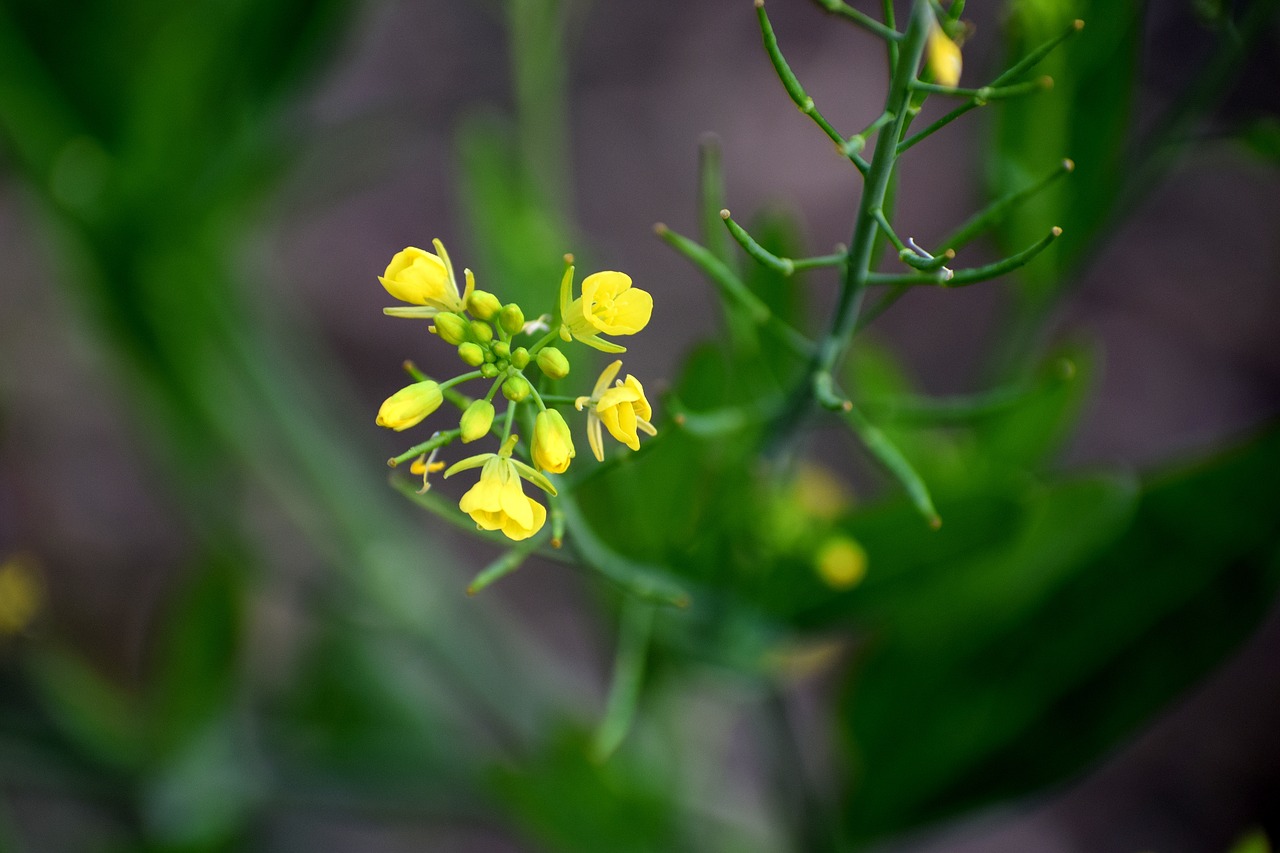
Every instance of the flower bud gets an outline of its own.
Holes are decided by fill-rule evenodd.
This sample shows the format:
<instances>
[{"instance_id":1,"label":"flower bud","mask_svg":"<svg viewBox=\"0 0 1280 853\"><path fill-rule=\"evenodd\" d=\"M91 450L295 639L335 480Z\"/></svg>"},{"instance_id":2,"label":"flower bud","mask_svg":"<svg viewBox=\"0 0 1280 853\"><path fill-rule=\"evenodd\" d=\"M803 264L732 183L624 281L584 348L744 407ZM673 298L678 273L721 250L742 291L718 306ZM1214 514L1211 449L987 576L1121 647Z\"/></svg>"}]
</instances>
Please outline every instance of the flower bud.
<instances>
[{"instance_id":1,"label":"flower bud","mask_svg":"<svg viewBox=\"0 0 1280 853\"><path fill-rule=\"evenodd\" d=\"M513 375L506 380L502 387L502 392L505 397L513 402L519 402L525 399L529 395L531 388L527 380L522 375Z\"/></svg>"},{"instance_id":2,"label":"flower bud","mask_svg":"<svg viewBox=\"0 0 1280 853\"><path fill-rule=\"evenodd\" d=\"M522 347L518 347L511 351L510 361L512 365L518 369L522 369L528 365L530 358L527 348Z\"/></svg>"},{"instance_id":3,"label":"flower bud","mask_svg":"<svg viewBox=\"0 0 1280 853\"><path fill-rule=\"evenodd\" d=\"M498 368L493 363L485 363L480 366L481 375L485 378L496 378L499 372Z\"/></svg>"},{"instance_id":4,"label":"flower bud","mask_svg":"<svg viewBox=\"0 0 1280 853\"><path fill-rule=\"evenodd\" d=\"M477 344L472 342L467 342L459 345L458 350L459 356L464 363L473 367L477 367L484 363L486 353L484 349Z\"/></svg>"},{"instance_id":5,"label":"flower bud","mask_svg":"<svg viewBox=\"0 0 1280 853\"><path fill-rule=\"evenodd\" d=\"M548 346L542 349L537 353L536 360L539 367L543 374L552 379L561 379L568 375L570 371L569 362L562 352L556 348Z\"/></svg>"},{"instance_id":6,"label":"flower bud","mask_svg":"<svg viewBox=\"0 0 1280 853\"><path fill-rule=\"evenodd\" d=\"M487 343L492 340L494 335L492 327L486 322L476 320L470 323L470 329L472 337L481 343Z\"/></svg>"},{"instance_id":7,"label":"flower bud","mask_svg":"<svg viewBox=\"0 0 1280 853\"><path fill-rule=\"evenodd\" d=\"M467 339L468 321L459 315L451 312L441 312L434 317L435 331L442 340L454 345L462 344Z\"/></svg>"},{"instance_id":8,"label":"flower bud","mask_svg":"<svg viewBox=\"0 0 1280 853\"><path fill-rule=\"evenodd\" d=\"M499 322L504 330L509 334L513 335L522 331L524 324L524 317L523 312L519 305L511 303L502 308L499 317Z\"/></svg>"},{"instance_id":9,"label":"flower bud","mask_svg":"<svg viewBox=\"0 0 1280 853\"><path fill-rule=\"evenodd\" d=\"M510 349L508 343L501 341L496 341L491 344L490 350L491 349L497 359L507 359L510 355Z\"/></svg>"},{"instance_id":10,"label":"flower bud","mask_svg":"<svg viewBox=\"0 0 1280 853\"><path fill-rule=\"evenodd\" d=\"M538 413L535 423L532 446L532 459L537 467L549 473L563 473L569 466L575 452L569 427L560 413L552 408Z\"/></svg>"},{"instance_id":11,"label":"flower bud","mask_svg":"<svg viewBox=\"0 0 1280 853\"><path fill-rule=\"evenodd\" d=\"M376 420L378 425L402 431L416 425L438 408L442 401L442 393L437 382L427 380L407 386L385 400L380 408Z\"/></svg>"},{"instance_id":12,"label":"flower bud","mask_svg":"<svg viewBox=\"0 0 1280 853\"><path fill-rule=\"evenodd\" d=\"M471 403L461 416L460 425L461 432L460 436L463 443L474 441L488 434L495 414L494 406L488 400L478 399Z\"/></svg>"},{"instance_id":13,"label":"flower bud","mask_svg":"<svg viewBox=\"0 0 1280 853\"><path fill-rule=\"evenodd\" d=\"M481 290L474 290L468 300L468 309L473 315L482 320L490 320L501 311L501 303L495 295L489 292Z\"/></svg>"}]
</instances>

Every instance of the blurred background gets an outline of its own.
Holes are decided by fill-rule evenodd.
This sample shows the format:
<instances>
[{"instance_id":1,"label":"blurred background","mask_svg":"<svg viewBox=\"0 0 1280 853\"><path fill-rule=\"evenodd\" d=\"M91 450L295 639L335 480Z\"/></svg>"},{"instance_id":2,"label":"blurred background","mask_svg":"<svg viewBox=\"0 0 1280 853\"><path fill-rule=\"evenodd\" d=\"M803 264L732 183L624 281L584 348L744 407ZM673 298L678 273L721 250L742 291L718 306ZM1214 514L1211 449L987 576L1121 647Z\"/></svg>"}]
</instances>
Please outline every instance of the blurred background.
<instances>
[{"instance_id":1,"label":"blurred background","mask_svg":"<svg viewBox=\"0 0 1280 853\"><path fill-rule=\"evenodd\" d=\"M431 374L449 367L423 325L384 317L379 275L394 252L439 237L487 289L551 307L564 251L591 269L623 269L656 298L653 325L631 345L625 367L658 391L707 385L686 357L699 341L724 336L713 291L650 227L699 232L699 148L719 138L727 206L780 241L822 255L847 238L858 200L858 178L791 104L769 65L746 0L590 4L586 0L193 2L3 0L0 4L0 851L795 850L1227 850L1252 831L1280 835L1280 620L1273 605L1280 553L1280 346L1280 22L1275 1L972 3L963 85L976 86L1080 16L1086 29L1043 64L1056 86L1036 99L975 111L907 155L898 191L897 230L929 245L997 194L1028 184L1070 156L1078 168L961 257L980 264L1062 225L1062 243L1011 283L910 294L870 330L849 386L956 396L1001 385L1069 356L1081 375L1005 416L941 433L905 425L890 431L936 489L945 528L932 534L858 448L823 429L798 450L848 494L840 519L796 521L809 539L838 526L868 552L866 588L828 589L814 577L810 552L740 548L662 528L692 470L668 443L636 510L596 483L617 549L655 560L696 584L693 613L661 615L632 733L608 762L589 754L612 674L621 597L595 574L539 559L474 599L466 581L500 552L419 511L386 482L385 460L408 445L372 422L411 357ZM768 5L783 51L828 118L850 134L879 113L887 77L881 44L810 2L775 0ZM696 452L728 457L705 482L756 495L753 448L735 438ZM813 273L807 315L818 329L836 278ZM714 516L759 518L770 496Z\"/></svg>"}]
</instances>

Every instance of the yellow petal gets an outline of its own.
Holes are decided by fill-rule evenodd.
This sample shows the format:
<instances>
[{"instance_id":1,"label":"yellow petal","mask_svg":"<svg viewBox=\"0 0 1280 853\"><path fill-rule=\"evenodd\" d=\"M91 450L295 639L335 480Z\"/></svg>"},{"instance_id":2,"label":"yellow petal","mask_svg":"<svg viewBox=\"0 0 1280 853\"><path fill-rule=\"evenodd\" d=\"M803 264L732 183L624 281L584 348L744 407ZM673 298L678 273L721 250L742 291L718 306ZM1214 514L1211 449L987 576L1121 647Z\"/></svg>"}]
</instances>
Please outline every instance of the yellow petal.
<instances>
[{"instance_id":1,"label":"yellow petal","mask_svg":"<svg viewBox=\"0 0 1280 853\"><path fill-rule=\"evenodd\" d=\"M954 87L959 83L962 67L962 56L960 48L944 33L940 26L935 23L931 31L928 42L927 55L928 66L936 82L944 86Z\"/></svg>"}]
</instances>

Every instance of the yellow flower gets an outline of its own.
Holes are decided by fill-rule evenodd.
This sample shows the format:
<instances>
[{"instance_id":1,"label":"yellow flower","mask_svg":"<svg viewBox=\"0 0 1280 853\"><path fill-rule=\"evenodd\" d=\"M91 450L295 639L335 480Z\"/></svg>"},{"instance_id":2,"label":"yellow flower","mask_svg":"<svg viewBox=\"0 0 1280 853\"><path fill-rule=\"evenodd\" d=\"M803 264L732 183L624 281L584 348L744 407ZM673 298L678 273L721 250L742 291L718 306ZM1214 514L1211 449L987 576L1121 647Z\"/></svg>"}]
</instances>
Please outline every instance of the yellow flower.
<instances>
[{"instance_id":1,"label":"yellow flower","mask_svg":"<svg viewBox=\"0 0 1280 853\"><path fill-rule=\"evenodd\" d=\"M570 265L566 269L561 285L560 304L562 325L559 333L566 342L575 339L604 352L625 352L625 347L601 339L599 335L632 335L643 329L651 318L653 303L651 295L646 291L632 287L632 279L624 273L613 271L597 272L582 281L582 296L571 300L574 267Z\"/></svg>"},{"instance_id":2,"label":"yellow flower","mask_svg":"<svg viewBox=\"0 0 1280 853\"><path fill-rule=\"evenodd\" d=\"M943 30L935 19L928 38L927 49L927 65L936 82L942 86L954 87L959 83L962 67L962 56L960 48Z\"/></svg>"},{"instance_id":3,"label":"yellow flower","mask_svg":"<svg viewBox=\"0 0 1280 853\"><path fill-rule=\"evenodd\" d=\"M569 467L571 460L576 454L569 428L562 415L554 409L548 409L539 413L536 418L531 452L534 463L539 468L550 473L561 474Z\"/></svg>"},{"instance_id":4,"label":"yellow flower","mask_svg":"<svg viewBox=\"0 0 1280 853\"><path fill-rule=\"evenodd\" d=\"M557 493L547 478L529 466L509 457L518 438L512 435L499 453L482 454L456 463L444 473L446 478L462 470L482 466L480 480L461 497L459 505L477 524L478 529L501 532L510 539L517 541L529 538L540 530L546 519L546 510L538 501L524 495L520 481L523 477L553 495Z\"/></svg>"},{"instance_id":5,"label":"yellow flower","mask_svg":"<svg viewBox=\"0 0 1280 853\"><path fill-rule=\"evenodd\" d=\"M417 318L429 318L444 311L459 313L465 310L468 298L474 289L474 277L470 270L464 270L466 282L465 291L460 294L453 267L443 244L438 239L433 241L437 254L413 247L406 248L395 255L379 280L387 291L398 300L420 307L395 307L383 309L387 315Z\"/></svg>"},{"instance_id":6,"label":"yellow flower","mask_svg":"<svg viewBox=\"0 0 1280 853\"><path fill-rule=\"evenodd\" d=\"M865 551L857 541L845 536L837 534L829 538L818 551L815 557L815 567L820 577L833 589L842 590L851 588L859 583L865 575L867 567L867 556Z\"/></svg>"},{"instance_id":7,"label":"yellow flower","mask_svg":"<svg viewBox=\"0 0 1280 853\"><path fill-rule=\"evenodd\" d=\"M44 595L34 558L20 553L0 563L0 636L15 635L25 630L34 620L42 607Z\"/></svg>"},{"instance_id":8,"label":"yellow flower","mask_svg":"<svg viewBox=\"0 0 1280 853\"><path fill-rule=\"evenodd\" d=\"M437 382L427 380L410 385L400 390L384 401L379 410L376 420L377 425L402 431L416 425L438 408L442 401L442 393Z\"/></svg>"},{"instance_id":9,"label":"yellow flower","mask_svg":"<svg viewBox=\"0 0 1280 853\"><path fill-rule=\"evenodd\" d=\"M602 423L612 436L633 450L639 450L638 430L651 436L656 435L656 428L651 424L652 411L639 381L629 374L624 381L619 379L614 387L609 387L619 372L622 362L616 360L602 372L590 397L578 397L574 406L580 411L589 406L587 431L590 446L597 460L603 461Z\"/></svg>"}]
</instances>

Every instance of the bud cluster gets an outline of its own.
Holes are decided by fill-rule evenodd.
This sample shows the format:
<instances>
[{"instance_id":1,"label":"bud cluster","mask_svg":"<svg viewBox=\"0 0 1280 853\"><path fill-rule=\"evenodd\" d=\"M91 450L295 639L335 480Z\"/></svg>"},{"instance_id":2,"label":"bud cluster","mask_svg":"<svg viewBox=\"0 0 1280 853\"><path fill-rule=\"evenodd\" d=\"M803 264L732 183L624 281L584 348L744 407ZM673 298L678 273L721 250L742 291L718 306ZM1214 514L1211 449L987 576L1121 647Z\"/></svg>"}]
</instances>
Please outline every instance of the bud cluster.
<instances>
[{"instance_id":1,"label":"bud cluster","mask_svg":"<svg viewBox=\"0 0 1280 853\"><path fill-rule=\"evenodd\" d=\"M431 439L391 461L396 463L417 455L414 470L423 472L425 491L428 474L440 467L433 454L456 438L467 444L493 434L502 442L499 451L466 458L446 470L444 476L481 467L480 481L464 495L460 505L483 530L497 530L515 541L536 534L546 519L545 507L522 493L521 478L555 496L556 490L546 474L564 474L576 454L569 424L556 406L574 405L578 411L587 410L585 425L593 455L603 462L603 427L630 449L639 449L638 430L653 436L652 412L639 381L629 375L610 388L622 364L616 360L600 375L591 394L575 398L548 395L549 385L570 376L570 359L554 342L579 342L603 352L625 352L625 348L601 336L632 335L647 326L653 309L650 293L632 286L629 275L613 271L595 273L582 281L581 294L574 298L572 256L567 256L554 319L548 313L529 323L522 306L476 288L472 271L464 270L465 287L460 290L453 266L441 241L434 240L435 253L411 247L396 254L379 280L391 295L409 305L383 309L390 316L430 320L430 332L453 348L467 370L439 383L411 369L416 381L387 398L377 414L377 424L400 432L420 424L447 400L462 411L456 429L436 432ZM513 430L521 405L532 405L529 442L523 448ZM486 395L473 400L449 389L474 380L489 381ZM508 404L500 414L493 403L499 391Z\"/></svg>"}]
</instances>

